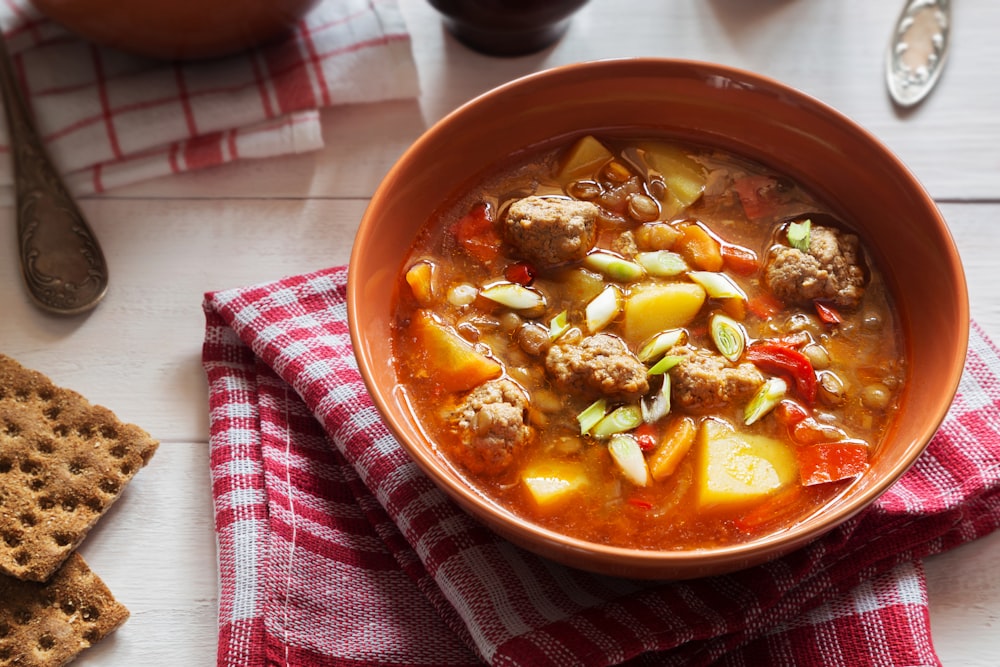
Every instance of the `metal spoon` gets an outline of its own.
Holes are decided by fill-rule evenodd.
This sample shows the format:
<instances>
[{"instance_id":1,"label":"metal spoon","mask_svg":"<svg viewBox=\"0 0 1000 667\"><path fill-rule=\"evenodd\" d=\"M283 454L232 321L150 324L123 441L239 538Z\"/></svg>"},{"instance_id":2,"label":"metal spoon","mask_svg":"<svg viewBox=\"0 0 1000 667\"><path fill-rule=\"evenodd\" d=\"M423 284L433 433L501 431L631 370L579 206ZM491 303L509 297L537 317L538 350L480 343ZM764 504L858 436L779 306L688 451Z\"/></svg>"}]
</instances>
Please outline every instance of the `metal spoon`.
<instances>
[{"instance_id":1,"label":"metal spoon","mask_svg":"<svg viewBox=\"0 0 1000 667\"><path fill-rule=\"evenodd\" d=\"M951 0L908 0L896 24L886 55L885 65L888 89L894 101L901 106L908 107L915 105L927 96L937 82L944 67L950 44Z\"/></svg>"},{"instance_id":2,"label":"metal spoon","mask_svg":"<svg viewBox=\"0 0 1000 667\"><path fill-rule=\"evenodd\" d=\"M0 80L9 133L15 177L17 229L22 274L29 292L38 307L57 314L78 314L93 308L105 294L108 282L107 266L98 241L50 160L44 145L35 129L15 78L5 42L0 34Z\"/></svg>"}]
</instances>

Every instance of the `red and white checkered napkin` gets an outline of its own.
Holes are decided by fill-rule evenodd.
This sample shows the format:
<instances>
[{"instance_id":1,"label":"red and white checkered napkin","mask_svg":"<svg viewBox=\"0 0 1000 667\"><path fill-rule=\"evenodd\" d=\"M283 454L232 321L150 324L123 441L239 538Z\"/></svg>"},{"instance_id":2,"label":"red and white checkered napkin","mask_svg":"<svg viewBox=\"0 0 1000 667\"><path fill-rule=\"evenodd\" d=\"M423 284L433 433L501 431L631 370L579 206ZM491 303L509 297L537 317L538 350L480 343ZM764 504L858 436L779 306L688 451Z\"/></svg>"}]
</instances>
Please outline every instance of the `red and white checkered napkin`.
<instances>
[{"instance_id":1,"label":"red and white checkered napkin","mask_svg":"<svg viewBox=\"0 0 1000 667\"><path fill-rule=\"evenodd\" d=\"M219 665L253 666L268 664L327 665L603 665L611 664L844 666L940 664L931 643L925 583L920 559L989 533L1000 525L1000 355L975 324L960 392L939 432L917 464L874 505L832 533L777 561L731 575L680 582L643 582L599 576L561 566L512 546L459 510L412 463L382 423L367 394L352 355L346 319L344 268L336 268L269 284L206 294L207 326L203 360L210 384L211 463L221 575Z\"/></svg>"},{"instance_id":2,"label":"red and white checkered napkin","mask_svg":"<svg viewBox=\"0 0 1000 667\"><path fill-rule=\"evenodd\" d=\"M7 0L0 4L0 19L23 91L54 161L75 194L89 194L156 177L213 166L245 158L260 158L316 150L323 145L318 109L333 105L415 97L418 92L418 81L408 33L396 0L324 0L303 18L291 36L279 42L219 60L182 63L157 62L94 46L40 16L29 0ZM0 188L12 189L12 170L8 158L0 159ZM0 122L0 152L10 153L6 125Z\"/></svg>"}]
</instances>

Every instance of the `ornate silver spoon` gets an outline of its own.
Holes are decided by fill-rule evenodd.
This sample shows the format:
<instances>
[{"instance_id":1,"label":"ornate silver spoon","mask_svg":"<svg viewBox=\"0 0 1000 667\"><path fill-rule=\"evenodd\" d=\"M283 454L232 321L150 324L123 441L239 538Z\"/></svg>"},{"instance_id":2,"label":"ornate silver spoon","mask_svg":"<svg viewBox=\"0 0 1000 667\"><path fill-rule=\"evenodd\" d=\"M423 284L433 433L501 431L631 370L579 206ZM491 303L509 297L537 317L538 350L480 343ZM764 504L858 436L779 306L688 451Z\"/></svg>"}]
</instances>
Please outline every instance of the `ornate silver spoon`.
<instances>
[{"instance_id":1,"label":"ornate silver spoon","mask_svg":"<svg viewBox=\"0 0 1000 667\"><path fill-rule=\"evenodd\" d=\"M886 74L889 93L896 103L904 107L912 106L924 99L937 82L944 67L950 44L951 20L951 0L908 0L896 24L886 55Z\"/></svg>"},{"instance_id":2,"label":"ornate silver spoon","mask_svg":"<svg viewBox=\"0 0 1000 667\"><path fill-rule=\"evenodd\" d=\"M35 129L14 75L6 44L0 34L0 81L9 132L15 178L17 232L22 273L29 292L36 304L47 311L59 314L76 314L89 310L99 302L106 292L108 281L107 266L98 241L50 160L44 145Z\"/></svg>"}]
</instances>

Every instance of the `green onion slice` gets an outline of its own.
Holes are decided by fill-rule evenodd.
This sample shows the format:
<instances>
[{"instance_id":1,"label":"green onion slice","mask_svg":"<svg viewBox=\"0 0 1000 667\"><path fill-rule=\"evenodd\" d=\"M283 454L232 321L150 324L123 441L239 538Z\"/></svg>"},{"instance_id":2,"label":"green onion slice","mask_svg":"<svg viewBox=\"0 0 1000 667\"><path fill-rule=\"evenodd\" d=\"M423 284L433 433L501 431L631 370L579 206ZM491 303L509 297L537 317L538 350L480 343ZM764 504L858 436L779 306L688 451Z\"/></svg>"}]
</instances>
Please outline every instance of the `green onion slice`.
<instances>
[{"instance_id":1,"label":"green onion slice","mask_svg":"<svg viewBox=\"0 0 1000 667\"><path fill-rule=\"evenodd\" d=\"M624 282L631 282L642 278L645 274L643 267L636 263L625 259L613 253L598 250L590 253L582 261L583 266L600 273L615 281Z\"/></svg>"},{"instance_id":2,"label":"green onion slice","mask_svg":"<svg viewBox=\"0 0 1000 667\"><path fill-rule=\"evenodd\" d=\"M739 298L744 300L748 299L745 293L728 275L722 273L705 271L692 271L687 274L694 282L702 286L710 297L715 298Z\"/></svg>"},{"instance_id":3,"label":"green onion slice","mask_svg":"<svg viewBox=\"0 0 1000 667\"><path fill-rule=\"evenodd\" d=\"M586 435L603 419L606 413L607 405L607 400L602 398L593 403L577 415L577 420L580 426L581 431L581 435Z\"/></svg>"},{"instance_id":4,"label":"green onion slice","mask_svg":"<svg viewBox=\"0 0 1000 667\"><path fill-rule=\"evenodd\" d=\"M743 353L746 345L746 333L742 325L733 319L721 313L715 313L712 318L710 324L710 332L713 342L720 353L730 361L735 363Z\"/></svg>"},{"instance_id":5,"label":"green onion slice","mask_svg":"<svg viewBox=\"0 0 1000 667\"><path fill-rule=\"evenodd\" d=\"M683 356L672 355L670 356L665 356L647 371L647 375L651 376L664 374L684 360Z\"/></svg>"},{"instance_id":6,"label":"green onion slice","mask_svg":"<svg viewBox=\"0 0 1000 667\"><path fill-rule=\"evenodd\" d=\"M621 471L629 481L638 486L648 486L650 479L650 475L646 461L637 440L629 435L617 434L610 441L608 445L609 452Z\"/></svg>"},{"instance_id":7,"label":"green onion slice","mask_svg":"<svg viewBox=\"0 0 1000 667\"><path fill-rule=\"evenodd\" d=\"M745 408L744 413L744 421L746 425L751 425L760 419L773 409L784 397L787 393L788 385L783 379L776 377L771 377L757 391Z\"/></svg>"},{"instance_id":8,"label":"green onion slice","mask_svg":"<svg viewBox=\"0 0 1000 667\"><path fill-rule=\"evenodd\" d=\"M515 310L523 310L545 306L544 296L536 290L516 283L508 282L497 282L484 287L480 291L481 296L502 305Z\"/></svg>"},{"instance_id":9,"label":"green onion slice","mask_svg":"<svg viewBox=\"0 0 1000 667\"><path fill-rule=\"evenodd\" d=\"M630 431L643 423L641 410L638 404L628 404L620 406L603 417L591 430L591 435L596 438L603 439L615 434Z\"/></svg>"},{"instance_id":10,"label":"green onion slice","mask_svg":"<svg viewBox=\"0 0 1000 667\"><path fill-rule=\"evenodd\" d=\"M682 256L671 251L661 250L662 251L641 252L636 255L636 261L648 274L658 277L670 277L678 275L690 269Z\"/></svg>"},{"instance_id":11,"label":"green onion slice","mask_svg":"<svg viewBox=\"0 0 1000 667\"><path fill-rule=\"evenodd\" d=\"M620 290L613 285L609 285L588 303L585 309L585 316L587 328L590 333L595 333L608 325L620 312L622 305L622 298Z\"/></svg>"},{"instance_id":12,"label":"green onion slice","mask_svg":"<svg viewBox=\"0 0 1000 667\"><path fill-rule=\"evenodd\" d=\"M809 251L811 239L811 220L807 219L801 222L794 222L788 225L787 235L788 241L792 247L805 252Z\"/></svg>"},{"instance_id":13,"label":"green onion slice","mask_svg":"<svg viewBox=\"0 0 1000 667\"><path fill-rule=\"evenodd\" d=\"M644 344L638 353L638 357L643 363L647 363L659 357L672 347L685 343L687 339L687 331L683 329L670 329L657 334Z\"/></svg>"},{"instance_id":14,"label":"green onion slice","mask_svg":"<svg viewBox=\"0 0 1000 667\"><path fill-rule=\"evenodd\" d=\"M646 423L653 424L666 416L670 411L671 406L670 395L671 389L670 376L666 374L662 374L662 384L659 390L651 396L643 398L640 404L643 420Z\"/></svg>"},{"instance_id":15,"label":"green onion slice","mask_svg":"<svg viewBox=\"0 0 1000 667\"><path fill-rule=\"evenodd\" d=\"M549 337L550 341L554 341L564 334L570 327L568 319L568 311L564 310L554 317L553 317L549 324Z\"/></svg>"}]
</instances>

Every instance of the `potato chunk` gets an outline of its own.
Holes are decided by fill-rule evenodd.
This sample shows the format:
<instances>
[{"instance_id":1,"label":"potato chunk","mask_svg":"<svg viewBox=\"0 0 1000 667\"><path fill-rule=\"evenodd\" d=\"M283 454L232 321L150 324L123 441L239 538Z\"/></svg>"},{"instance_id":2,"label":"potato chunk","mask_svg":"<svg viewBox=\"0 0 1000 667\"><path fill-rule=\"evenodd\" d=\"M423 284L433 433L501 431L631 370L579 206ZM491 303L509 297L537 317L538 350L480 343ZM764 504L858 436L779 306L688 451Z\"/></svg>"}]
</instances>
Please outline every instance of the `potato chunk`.
<instances>
[{"instance_id":1,"label":"potato chunk","mask_svg":"<svg viewBox=\"0 0 1000 667\"><path fill-rule=\"evenodd\" d=\"M587 485L587 479L585 471L582 465L576 463L564 461L543 461L530 466L523 471L521 479L540 509L548 508L567 500Z\"/></svg>"},{"instance_id":2,"label":"potato chunk","mask_svg":"<svg viewBox=\"0 0 1000 667\"><path fill-rule=\"evenodd\" d=\"M703 507L727 503L739 503L763 497L797 481L798 474L794 453L786 443L763 436L739 433L726 423L715 419L707 419L702 423L698 440L698 503Z\"/></svg>"},{"instance_id":3,"label":"potato chunk","mask_svg":"<svg viewBox=\"0 0 1000 667\"><path fill-rule=\"evenodd\" d=\"M624 336L630 344L638 345L657 333L669 329L683 327L690 323L700 310L706 299L706 291L696 283L677 282L660 284L654 283L634 286L629 294L625 308Z\"/></svg>"}]
</instances>

